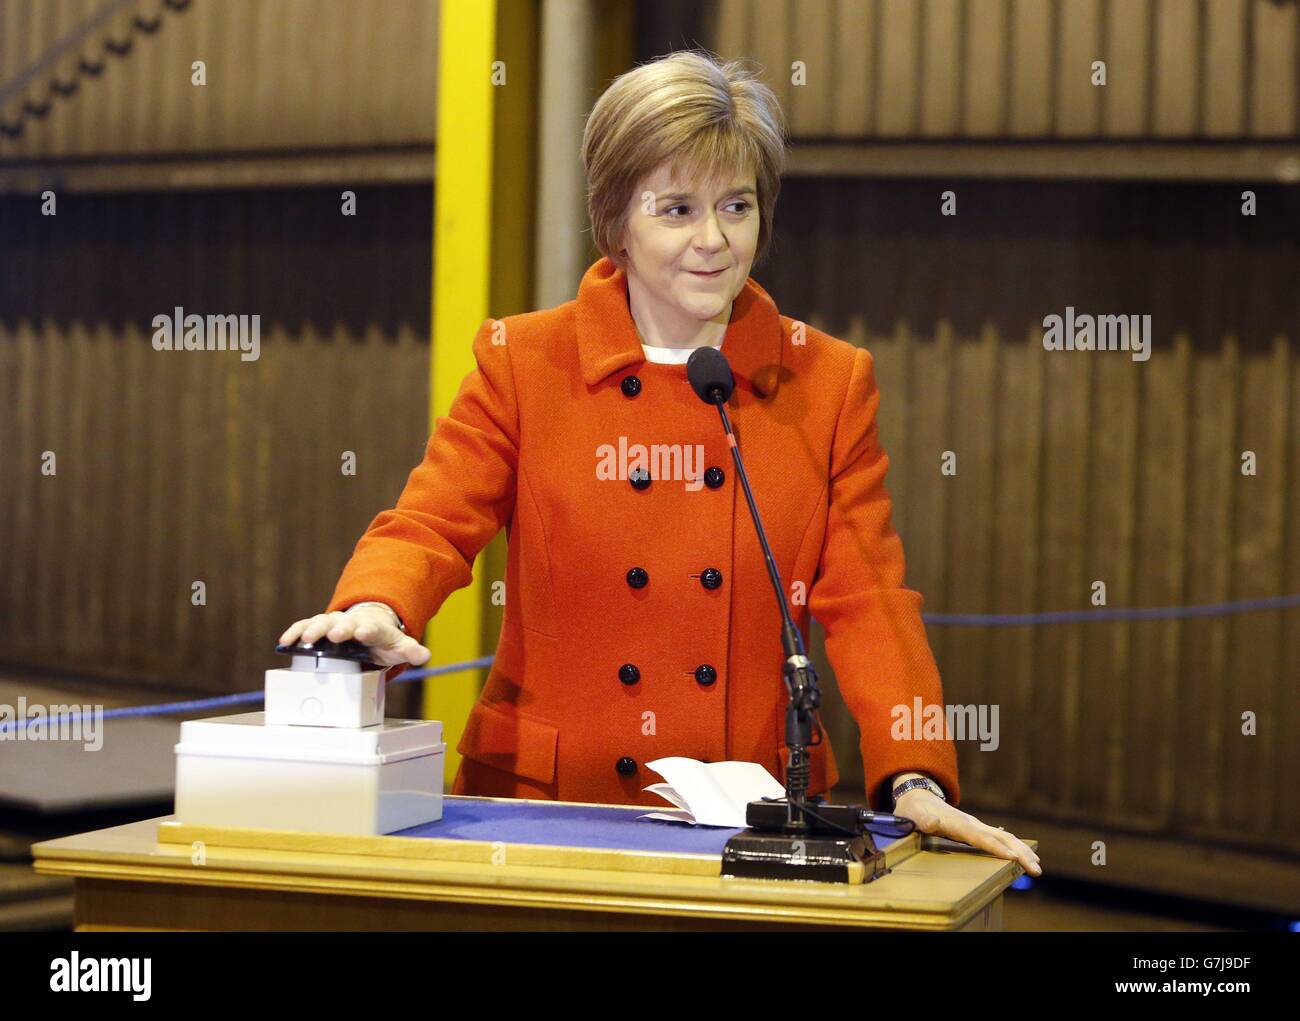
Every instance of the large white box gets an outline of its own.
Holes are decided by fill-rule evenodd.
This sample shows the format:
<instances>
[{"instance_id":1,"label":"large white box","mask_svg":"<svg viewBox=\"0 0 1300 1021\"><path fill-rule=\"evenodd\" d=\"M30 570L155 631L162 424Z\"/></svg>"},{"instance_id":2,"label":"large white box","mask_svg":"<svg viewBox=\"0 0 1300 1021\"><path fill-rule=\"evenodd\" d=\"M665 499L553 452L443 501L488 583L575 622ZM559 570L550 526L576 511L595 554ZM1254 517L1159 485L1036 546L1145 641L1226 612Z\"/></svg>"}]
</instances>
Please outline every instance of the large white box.
<instances>
[{"instance_id":1,"label":"large white box","mask_svg":"<svg viewBox=\"0 0 1300 1021\"><path fill-rule=\"evenodd\" d=\"M445 747L439 721L389 719L378 725L362 728L267 725L261 712L182 722L177 757L175 816L185 824L377 835L441 819Z\"/></svg>"}]
</instances>

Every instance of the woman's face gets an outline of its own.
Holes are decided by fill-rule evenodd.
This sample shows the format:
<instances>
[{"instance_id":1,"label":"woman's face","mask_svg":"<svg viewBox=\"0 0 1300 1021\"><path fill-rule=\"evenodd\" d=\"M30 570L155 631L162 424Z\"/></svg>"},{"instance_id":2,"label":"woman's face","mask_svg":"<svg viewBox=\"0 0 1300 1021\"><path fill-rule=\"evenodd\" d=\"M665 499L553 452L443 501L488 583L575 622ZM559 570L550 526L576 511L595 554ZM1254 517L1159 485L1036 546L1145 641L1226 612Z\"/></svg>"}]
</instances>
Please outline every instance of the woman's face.
<instances>
[{"instance_id":1,"label":"woman's face","mask_svg":"<svg viewBox=\"0 0 1300 1021\"><path fill-rule=\"evenodd\" d=\"M747 280L756 250L760 224L754 171L726 172L708 181L683 180L674 176L668 161L634 188L624 239L630 285L634 278L641 295L664 318L716 319L730 314L730 305ZM717 271L703 276L700 271Z\"/></svg>"}]
</instances>

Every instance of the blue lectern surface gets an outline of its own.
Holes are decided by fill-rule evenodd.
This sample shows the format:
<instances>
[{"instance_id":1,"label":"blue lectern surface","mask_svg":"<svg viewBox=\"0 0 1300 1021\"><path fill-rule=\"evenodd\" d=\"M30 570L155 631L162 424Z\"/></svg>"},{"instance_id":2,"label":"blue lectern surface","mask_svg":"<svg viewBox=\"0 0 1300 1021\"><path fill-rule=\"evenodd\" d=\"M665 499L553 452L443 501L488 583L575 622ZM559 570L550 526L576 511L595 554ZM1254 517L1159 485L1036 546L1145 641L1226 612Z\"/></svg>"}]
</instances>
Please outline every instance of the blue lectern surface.
<instances>
[{"instance_id":1,"label":"blue lectern surface","mask_svg":"<svg viewBox=\"0 0 1300 1021\"><path fill-rule=\"evenodd\" d=\"M390 835L403 837L457 839L511 843L676 853L720 854L729 838L741 829L705 826L637 818L647 812L660 811L657 807L600 805L448 797L444 801L444 816L440 821L416 826ZM882 849L897 838L872 831L877 847Z\"/></svg>"}]
</instances>

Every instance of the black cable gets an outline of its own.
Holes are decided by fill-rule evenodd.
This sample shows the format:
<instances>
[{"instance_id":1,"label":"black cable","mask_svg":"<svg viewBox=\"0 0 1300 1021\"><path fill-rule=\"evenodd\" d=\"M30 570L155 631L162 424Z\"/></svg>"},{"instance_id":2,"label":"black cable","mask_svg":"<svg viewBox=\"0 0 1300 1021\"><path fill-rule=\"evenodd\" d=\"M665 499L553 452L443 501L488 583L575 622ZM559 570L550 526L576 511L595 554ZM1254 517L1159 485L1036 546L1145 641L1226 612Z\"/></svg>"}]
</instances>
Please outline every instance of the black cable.
<instances>
[{"instance_id":1,"label":"black cable","mask_svg":"<svg viewBox=\"0 0 1300 1021\"><path fill-rule=\"evenodd\" d=\"M829 828L851 837L856 837L861 834L829 820L817 812L802 798L791 799L783 797L781 798L761 798L760 800L770 803L786 801ZM820 721L820 714L818 710L811 711L815 740L808 745L809 748L816 747L822 744L823 728ZM887 833L893 836L907 836L916 831L915 822L904 817L896 817L904 820L902 825L886 827L889 831L901 829L900 833Z\"/></svg>"}]
</instances>

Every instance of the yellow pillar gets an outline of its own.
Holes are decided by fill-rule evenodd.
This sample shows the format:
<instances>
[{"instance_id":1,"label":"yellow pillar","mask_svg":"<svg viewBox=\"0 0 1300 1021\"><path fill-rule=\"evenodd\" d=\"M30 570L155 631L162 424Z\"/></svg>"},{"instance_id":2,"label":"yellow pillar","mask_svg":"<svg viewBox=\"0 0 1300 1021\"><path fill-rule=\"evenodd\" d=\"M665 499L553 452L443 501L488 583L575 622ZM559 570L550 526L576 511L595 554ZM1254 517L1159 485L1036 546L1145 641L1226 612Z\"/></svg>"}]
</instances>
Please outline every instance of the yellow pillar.
<instances>
[{"instance_id":1,"label":"yellow pillar","mask_svg":"<svg viewBox=\"0 0 1300 1021\"><path fill-rule=\"evenodd\" d=\"M471 342L483 320L527 310L531 288L533 160L536 101L536 17L530 0L445 0L440 6L430 377L430 430L449 409L464 376L475 368ZM472 584L452 594L430 623L424 638L435 664L474 659L494 651L502 609L490 603L492 582L504 578L504 536L502 532L477 559ZM483 682L485 670L429 678L425 683L424 717L442 721L448 746L445 765L449 785L460 762L455 746Z\"/></svg>"}]
</instances>

